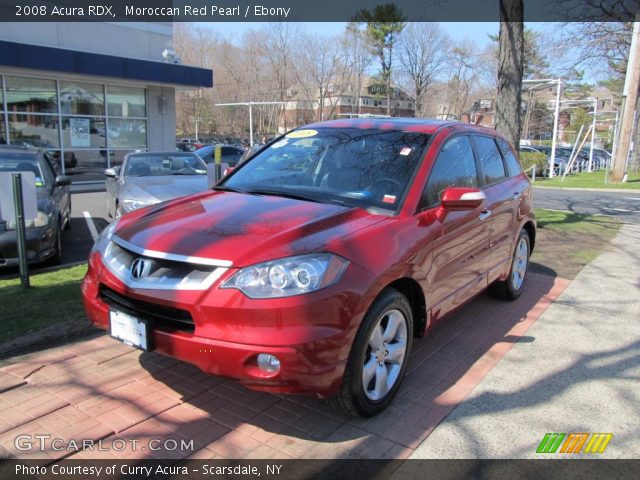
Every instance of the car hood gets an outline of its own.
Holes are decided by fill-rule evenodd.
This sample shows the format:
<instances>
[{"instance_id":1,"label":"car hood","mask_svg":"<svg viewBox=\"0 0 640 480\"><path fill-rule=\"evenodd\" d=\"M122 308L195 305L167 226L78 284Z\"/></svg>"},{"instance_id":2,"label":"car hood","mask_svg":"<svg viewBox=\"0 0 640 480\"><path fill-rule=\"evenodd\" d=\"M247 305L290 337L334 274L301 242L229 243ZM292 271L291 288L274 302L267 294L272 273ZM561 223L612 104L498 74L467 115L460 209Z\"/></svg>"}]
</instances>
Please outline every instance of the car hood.
<instances>
[{"instance_id":1,"label":"car hood","mask_svg":"<svg viewBox=\"0 0 640 480\"><path fill-rule=\"evenodd\" d=\"M122 199L128 199L144 201L160 202L173 199L179 197L201 192L207 189L207 175L173 175L170 176L127 177L119 196Z\"/></svg>"},{"instance_id":2,"label":"car hood","mask_svg":"<svg viewBox=\"0 0 640 480\"><path fill-rule=\"evenodd\" d=\"M344 237L383 220L386 216L369 213L365 209L304 201L274 196L264 196L227 192L209 192L178 200L167 205L150 207L123 217L114 234L120 238L138 247L159 252L231 262L235 266L244 266L282 257L320 251L331 251L332 242L338 242Z\"/></svg>"}]
</instances>

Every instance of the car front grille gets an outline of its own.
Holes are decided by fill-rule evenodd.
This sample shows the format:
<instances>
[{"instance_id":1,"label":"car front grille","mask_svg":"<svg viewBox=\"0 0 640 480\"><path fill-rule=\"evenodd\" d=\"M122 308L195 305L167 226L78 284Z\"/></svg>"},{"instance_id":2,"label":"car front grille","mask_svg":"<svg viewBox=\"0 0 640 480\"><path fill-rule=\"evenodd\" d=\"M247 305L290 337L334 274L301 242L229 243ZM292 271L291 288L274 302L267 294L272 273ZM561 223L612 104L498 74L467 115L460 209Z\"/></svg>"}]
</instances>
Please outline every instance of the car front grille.
<instances>
[{"instance_id":1,"label":"car front grille","mask_svg":"<svg viewBox=\"0 0 640 480\"><path fill-rule=\"evenodd\" d=\"M99 291L99 296L102 301L116 310L120 311L149 322L151 329L156 328L181 331L191 333L195 331L195 325L190 313L184 310L126 297L119 293L101 284Z\"/></svg>"}]
</instances>

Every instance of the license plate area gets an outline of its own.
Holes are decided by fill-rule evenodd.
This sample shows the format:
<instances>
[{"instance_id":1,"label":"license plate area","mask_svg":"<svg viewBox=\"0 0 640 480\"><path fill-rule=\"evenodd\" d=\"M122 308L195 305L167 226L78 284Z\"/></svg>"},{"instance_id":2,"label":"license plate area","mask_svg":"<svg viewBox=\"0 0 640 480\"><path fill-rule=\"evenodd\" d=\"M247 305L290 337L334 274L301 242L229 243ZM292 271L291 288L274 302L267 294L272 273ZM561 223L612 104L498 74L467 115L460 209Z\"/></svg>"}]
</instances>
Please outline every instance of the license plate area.
<instances>
[{"instance_id":1,"label":"license plate area","mask_svg":"<svg viewBox=\"0 0 640 480\"><path fill-rule=\"evenodd\" d=\"M151 350L151 333L148 322L124 312L116 310L110 310L109 314L110 322L110 335L114 338L130 346L146 351Z\"/></svg>"}]
</instances>

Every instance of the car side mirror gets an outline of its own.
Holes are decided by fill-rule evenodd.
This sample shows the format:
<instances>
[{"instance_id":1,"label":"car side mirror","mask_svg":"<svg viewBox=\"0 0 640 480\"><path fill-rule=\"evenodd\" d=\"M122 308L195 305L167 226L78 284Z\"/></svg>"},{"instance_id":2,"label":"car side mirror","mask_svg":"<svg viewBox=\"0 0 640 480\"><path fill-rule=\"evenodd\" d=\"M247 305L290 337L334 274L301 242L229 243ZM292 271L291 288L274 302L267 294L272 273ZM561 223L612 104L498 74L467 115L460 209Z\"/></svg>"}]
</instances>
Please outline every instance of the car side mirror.
<instances>
[{"instance_id":1,"label":"car side mirror","mask_svg":"<svg viewBox=\"0 0 640 480\"><path fill-rule=\"evenodd\" d=\"M66 175L60 175L56 177L55 182L55 186L66 186L71 185L72 181L70 177Z\"/></svg>"},{"instance_id":2,"label":"car side mirror","mask_svg":"<svg viewBox=\"0 0 640 480\"><path fill-rule=\"evenodd\" d=\"M110 178L116 178L118 174L115 168L109 168L104 171L105 175L106 176Z\"/></svg>"},{"instance_id":3,"label":"car side mirror","mask_svg":"<svg viewBox=\"0 0 640 480\"><path fill-rule=\"evenodd\" d=\"M486 198L484 192L478 189L461 187L449 187L444 190L441 199L441 206L448 210L472 210L482 205Z\"/></svg>"}]
</instances>

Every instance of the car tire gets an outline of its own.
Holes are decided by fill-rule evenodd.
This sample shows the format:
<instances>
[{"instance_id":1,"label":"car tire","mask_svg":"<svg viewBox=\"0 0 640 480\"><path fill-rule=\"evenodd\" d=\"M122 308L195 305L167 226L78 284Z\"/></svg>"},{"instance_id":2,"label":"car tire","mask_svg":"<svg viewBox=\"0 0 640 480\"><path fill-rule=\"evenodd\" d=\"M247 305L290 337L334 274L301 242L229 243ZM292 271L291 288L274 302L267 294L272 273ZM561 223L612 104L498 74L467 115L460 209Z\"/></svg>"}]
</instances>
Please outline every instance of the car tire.
<instances>
[{"instance_id":1,"label":"car tire","mask_svg":"<svg viewBox=\"0 0 640 480\"><path fill-rule=\"evenodd\" d=\"M67 231L71 230L71 200L69 203L69 208L66 217L66 221L64 225L64 230Z\"/></svg>"},{"instance_id":2,"label":"car tire","mask_svg":"<svg viewBox=\"0 0 640 480\"><path fill-rule=\"evenodd\" d=\"M370 307L356 335L349 357L340 389L334 396L329 399L330 404L354 416L370 417L384 410L392 400L399 388L406 371L411 351L413 332L413 316L411 307L406 297L395 289L388 288L383 291Z\"/></svg>"},{"instance_id":3,"label":"car tire","mask_svg":"<svg viewBox=\"0 0 640 480\"><path fill-rule=\"evenodd\" d=\"M517 240L508 277L503 281L494 282L489 288L490 294L495 298L503 300L515 300L520 296L525 286L531 248L530 247L530 236L524 228L520 233Z\"/></svg>"},{"instance_id":4,"label":"car tire","mask_svg":"<svg viewBox=\"0 0 640 480\"><path fill-rule=\"evenodd\" d=\"M57 230L54 249L54 254L51 258L51 265L60 265L62 262L62 257L63 253L62 246L62 225L60 220Z\"/></svg>"}]
</instances>

